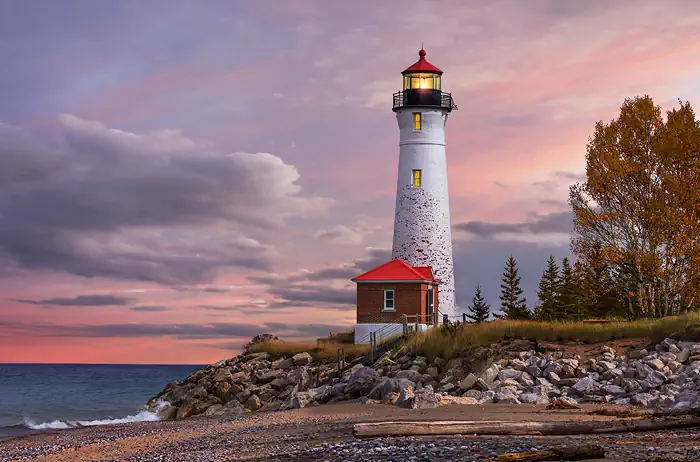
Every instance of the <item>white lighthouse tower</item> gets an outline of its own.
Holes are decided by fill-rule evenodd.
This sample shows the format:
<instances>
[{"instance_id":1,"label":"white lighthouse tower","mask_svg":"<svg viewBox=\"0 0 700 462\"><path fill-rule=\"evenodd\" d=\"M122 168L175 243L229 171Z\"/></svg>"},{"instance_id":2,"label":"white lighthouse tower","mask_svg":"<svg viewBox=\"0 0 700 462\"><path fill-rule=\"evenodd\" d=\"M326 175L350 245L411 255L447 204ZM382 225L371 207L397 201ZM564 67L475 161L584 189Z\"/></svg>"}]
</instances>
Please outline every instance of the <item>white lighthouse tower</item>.
<instances>
[{"instance_id":1,"label":"white lighthouse tower","mask_svg":"<svg viewBox=\"0 0 700 462\"><path fill-rule=\"evenodd\" d=\"M456 315L451 230L445 145L445 128L448 117L452 110L457 108L450 94L442 91L441 78L443 72L425 59L426 52L421 48L418 61L403 72L403 89L393 95L393 107L400 131L398 176L392 257L404 260L412 266L432 266L435 275L442 283L439 290L437 311L451 317Z\"/></svg>"}]
</instances>

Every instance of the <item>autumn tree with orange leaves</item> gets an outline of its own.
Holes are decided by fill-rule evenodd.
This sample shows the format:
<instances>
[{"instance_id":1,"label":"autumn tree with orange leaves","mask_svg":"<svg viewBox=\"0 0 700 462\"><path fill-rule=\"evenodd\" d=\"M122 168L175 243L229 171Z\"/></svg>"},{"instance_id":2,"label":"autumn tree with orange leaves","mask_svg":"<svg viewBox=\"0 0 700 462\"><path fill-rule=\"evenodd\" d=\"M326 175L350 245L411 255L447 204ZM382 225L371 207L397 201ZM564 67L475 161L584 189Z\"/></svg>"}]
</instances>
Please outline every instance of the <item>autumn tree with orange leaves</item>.
<instances>
[{"instance_id":1,"label":"autumn tree with orange leaves","mask_svg":"<svg viewBox=\"0 0 700 462\"><path fill-rule=\"evenodd\" d=\"M680 102L680 107L667 112L665 121L660 110L648 96L625 100L618 118L607 124L598 122L587 146L586 181L571 186L569 199L574 215L574 235L572 239L572 250L583 264L594 261L608 269L614 279L618 301L630 318L653 317L680 314L700 307L700 125L689 102Z\"/></svg>"}]
</instances>

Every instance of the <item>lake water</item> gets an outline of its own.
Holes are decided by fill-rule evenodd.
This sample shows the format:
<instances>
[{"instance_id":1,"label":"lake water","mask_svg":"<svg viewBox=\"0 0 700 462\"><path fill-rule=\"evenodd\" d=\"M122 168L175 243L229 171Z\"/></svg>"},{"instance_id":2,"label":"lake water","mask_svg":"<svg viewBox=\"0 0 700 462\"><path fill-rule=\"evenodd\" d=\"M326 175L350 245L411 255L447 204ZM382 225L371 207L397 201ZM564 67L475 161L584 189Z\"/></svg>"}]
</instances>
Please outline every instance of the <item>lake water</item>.
<instances>
[{"instance_id":1,"label":"lake water","mask_svg":"<svg viewBox=\"0 0 700 462\"><path fill-rule=\"evenodd\" d=\"M202 367L197 365L81 365L59 364L0 364L0 435L14 435L49 429L58 429L79 426L154 420L158 420L156 415L143 409L147 400L160 392L167 383L176 380L182 380L192 372Z\"/></svg>"}]
</instances>

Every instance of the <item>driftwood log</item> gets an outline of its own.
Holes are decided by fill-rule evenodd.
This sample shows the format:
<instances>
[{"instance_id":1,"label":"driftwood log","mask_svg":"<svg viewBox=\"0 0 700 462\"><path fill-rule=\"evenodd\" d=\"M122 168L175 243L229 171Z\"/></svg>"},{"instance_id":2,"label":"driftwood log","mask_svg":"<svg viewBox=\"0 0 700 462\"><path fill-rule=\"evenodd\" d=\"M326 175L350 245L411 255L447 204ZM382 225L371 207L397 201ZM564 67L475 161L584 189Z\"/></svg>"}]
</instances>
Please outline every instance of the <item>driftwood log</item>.
<instances>
[{"instance_id":1,"label":"driftwood log","mask_svg":"<svg viewBox=\"0 0 700 462\"><path fill-rule=\"evenodd\" d=\"M427 421L364 423L354 424L353 433L356 438L415 436L448 435L554 435L595 434L676 429L696 427L700 427L700 417L691 418L672 418L650 419L619 420L607 422L594 421L584 422L568 421L564 422L524 422L502 421Z\"/></svg>"},{"instance_id":2,"label":"driftwood log","mask_svg":"<svg viewBox=\"0 0 700 462\"><path fill-rule=\"evenodd\" d=\"M491 462L533 462L556 461L574 461L601 458L605 456L603 448L599 446L578 446L521 453L515 453L501 454Z\"/></svg>"}]
</instances>

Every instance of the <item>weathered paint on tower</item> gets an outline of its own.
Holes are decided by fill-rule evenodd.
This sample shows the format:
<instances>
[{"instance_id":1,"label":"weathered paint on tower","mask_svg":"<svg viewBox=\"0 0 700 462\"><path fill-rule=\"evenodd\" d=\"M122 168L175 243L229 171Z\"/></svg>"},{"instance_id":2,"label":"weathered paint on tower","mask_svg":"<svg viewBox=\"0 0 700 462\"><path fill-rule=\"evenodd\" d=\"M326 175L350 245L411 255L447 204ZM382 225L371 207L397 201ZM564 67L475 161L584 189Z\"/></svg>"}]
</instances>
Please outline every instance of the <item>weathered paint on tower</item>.
<instances>
[{"instance_id":1,"label":"weathered paint on tower","mask_svg":"<svg viewBox=\"0 0 700 462\"><path fill-rule=\"evenodd\" d=\"M400 131L398 176L392 258L400 258L415 266L431 266L437 278L442 281L439 293L439 312L451 316L456 315L452 243L445 144L445 128L450 111L456 108L449 93L441 92L441 71L425 60L425 52L421 49L419 61L404 72L404 90L394 95L394 107Z\"/></svg>"}]
</instances>

